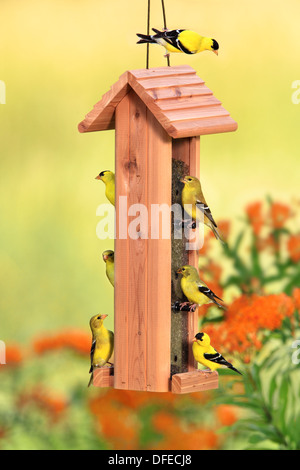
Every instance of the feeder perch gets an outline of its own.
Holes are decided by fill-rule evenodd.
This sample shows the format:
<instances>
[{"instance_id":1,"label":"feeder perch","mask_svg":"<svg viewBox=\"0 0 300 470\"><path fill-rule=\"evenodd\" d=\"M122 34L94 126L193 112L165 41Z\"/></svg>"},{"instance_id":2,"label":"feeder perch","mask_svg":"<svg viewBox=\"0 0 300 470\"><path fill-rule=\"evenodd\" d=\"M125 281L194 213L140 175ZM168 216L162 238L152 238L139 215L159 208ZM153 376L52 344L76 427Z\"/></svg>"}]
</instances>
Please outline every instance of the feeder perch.
<instances>
[{"instance_id":1,"label":"feeder perch","mask_svg":"<svg viewBox=\"0 0 300 470\"><path fill-rule=\"evenodd\" d=\"M218 387L218 377L217 373L208 378L197 372L191 348L193 338L198 331L198 312L172 312L171 307L177 300L184 300L175 273L180 266L187 263L196 266L198 261L197 251L186 252L185 241L172 239L173 228L171 224L169 239L163 239L160 232L157 239L143 238L144 234L139 232L137 240L121 235L118 223L120 219L120 196L127 196L128 207L136 203L147 206L149 217L148 233L151 234L151 205L180 203L181 177L188 174L200 177L200 136L237 130L237 124L189 65L126 71L78 126L81 133L115 129L116 213L114 327L115 334L114 369L96 369L94 376L94 386L112 386L118 389L163 392L186 393ZM132 218L125 214L128 227Z\"/></svg>"}]
</instances>

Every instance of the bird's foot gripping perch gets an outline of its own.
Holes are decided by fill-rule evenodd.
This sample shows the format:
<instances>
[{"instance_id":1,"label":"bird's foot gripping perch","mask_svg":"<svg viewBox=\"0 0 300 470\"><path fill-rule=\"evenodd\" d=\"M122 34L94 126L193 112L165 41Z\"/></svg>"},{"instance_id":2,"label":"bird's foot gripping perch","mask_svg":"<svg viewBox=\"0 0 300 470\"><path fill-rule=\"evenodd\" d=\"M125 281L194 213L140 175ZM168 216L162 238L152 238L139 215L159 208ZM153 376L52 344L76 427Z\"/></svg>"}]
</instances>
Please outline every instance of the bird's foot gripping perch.
<instances>
[{"instance_id":1,"label":"bird's foot gripping perch","mask_svg":"<svg viewBox=\"0 0 300 470\"><path fill-rule=\"evenodd\" d=\"M195 311L198 306L198 304L194 304L190 302L182 302L176 301L172 306L172 310L176 313L184 311L185 312L195 312Z\"/></svg>"},{"instance_id":2,"label":"bird's foot gripping perch","mask_svg":"<svg viewBox=\"0 0 300 470\"><path fill-rule=\"evenodd\" d=\"M196 226L196 221L189 219L184 219L186 220L182 220L182 228L186 228L192 230L196 229L197 225Z\"/></svg>"}]
</instances>

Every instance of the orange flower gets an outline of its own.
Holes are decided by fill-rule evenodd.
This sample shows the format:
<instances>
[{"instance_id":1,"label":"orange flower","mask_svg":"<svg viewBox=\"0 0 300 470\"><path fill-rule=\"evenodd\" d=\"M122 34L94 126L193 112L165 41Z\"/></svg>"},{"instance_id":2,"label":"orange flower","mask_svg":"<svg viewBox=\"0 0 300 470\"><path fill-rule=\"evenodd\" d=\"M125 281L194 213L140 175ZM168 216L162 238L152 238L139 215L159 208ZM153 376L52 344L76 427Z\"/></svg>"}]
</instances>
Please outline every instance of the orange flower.
<instances>
[{"instance_id":1,"label":"orange flower","mask_svg":"<svg viewBox=\"0 0 300 470\"><path fill-rule=\"evenodd\" d=\"M123 450L128 449L134 449L138 448L138 434L139 424L136 417L129 408L116 406L110 401L108 399L100 404L99 400L97 398L90 401L90 409L95 418L98 425L98 432L103 435L103 437L107 439L113 449Z\"/></svg>"},{"instance_id":2,"label":"orange flower","mask_svg":"<svg viewBox=\"0 0 300 470\"><path fill-rule=\"evenodd\" d=\"M283 227L288 219L290 218L292 214L291 211L290 207L284 204L276 202L275 202L271 204L270 212L270 216L272 225L274 229L279 229Z\"/></svg>"},{"instance_id":3,"label":"orange flower","mask_svg":"<svg viewBox=\"0 0 300 470\"><path fill-rule=\"evenodd\" d=\"M230 426L236 422L237 421L237 417L234 406L229 405L221 405L216 408L216 414L219 421L223 426Z\"/></svg>"},{"instance_id":4,"label":"orange flower","mask_svg":"<svg viewBox=\"0 0 300 470\"><path fill-rule=\"evenodd\" d=\"M300 310L300 288L295 288L293 291L293 297L295 305L295 307L299 312Z\"/></svg>"},{"instance_id":5,"label":"orange flower","mask_svg":"<svg viewBox=\"0 0 300 470\"><path fill-rule=\"evenodd\" d=\"M262 210L262 203L260 202L254 202L256 203L249 204L246 208L246 213L248 216L249 221L252 227L254 233L257 237L259 235L263 226L264 222L264 220Z\"/></svg>"},{"instance_id":6,"label":"orange flower","mask_svg":"<svg viewBox=\"0 0 300 470\"><path fill-rule=\"evenodd\" d=\"M201 273L202 273L210 279L214 281L219 282L222 274L222 267L212 261L209 260L207 265L201 268Z\"/></svg>"},{"instance_id":7,"label":"orange flower","mask_svg":"<svg viewBox=\"0 0 300 470\"><path fill-rule=\"evenodd\" d=\"M153 416L152 420L153 426L157 431L161 432L165 432L178 427L179 423L178 419L173 414L163 411L159 411Z\"/></svg>"},{"instance_id":8,"label":"orange flower","mask_svg":"<svg viewBox=\"0 0 300 470\"><path fill-rule=\"evenodd\" d=\"M227 240L229 236L231 227L231 222L227 220L219 220L218 223L218 229L221 234L221 236L225 239L223 240Z\"/></svg>"},{"instance_id":9,"label":"orange flower","mask_svg":"<svg viewBox=\"0 0 300 470\"><path fill-rule=\"evenodd\" d=\"M20 395L18 401L18 407L21 408L30 403L34 404L40 408L45 410L48 414L54 423L61 417L62 413L66 410L67 406L67 401L64 397L57 395L56 396L46 391L41 387L37 386L29 393L25 393Z\"/></svg>"},{"instance_id":10,"label":"orange flower","mask_svg":"<svg viewBox=\"0 0 300 470\"><path fill-rule=\"evenodd\" d=\"M35 352L41 354L53 350L65 348L69 348L74 350L82 354L89 354L91 346L91 336L87 333L83 332L79 330L67 330L69 331L62 332L52 336L46 336L42 338L35 340L33 345Z\"/></svg>"},{"instance_id":11,"label":"orange flower","mask_svg":"<svg viewBox=\"0 0 300 470\"><path fill-rule=\"evenodd\" d=\"M23 355L21 349L18 345L12 344L8 344L5 348L5 352L6 366L16 366L20 364L23 360Z\"/></svg>"},{"instance_id":12,"label":"orange flower","mask_svg":"<svg viewBox=\"0 0 300 470\"><path fill-rule=\"evenodd\" d=\"M288 241L288 245L287 246L290 257L293 262L296 263L300 261L300 234L296 235L292 235Z\"/></svg>"},{"instance_id":13,"label":"orange flower","mask_svg":"<svg viewBox=\"0 0 300 470\"><path fill-rule=\"evenodd\" d=\"M278 295L259 296L255 294L249 296L243 295L237 299L230 305L225 313L225 320L222 324L217 326L213 325L206 326L204 330L211 338L212 343L215 348L221 352L225 350L242 354L248 354L250 350L259 350L263 346L261 341L264 329L272 331L280 328L284 318L293 316L294 310L294 301L284 293Z\"/></svg>"}]
</instances>

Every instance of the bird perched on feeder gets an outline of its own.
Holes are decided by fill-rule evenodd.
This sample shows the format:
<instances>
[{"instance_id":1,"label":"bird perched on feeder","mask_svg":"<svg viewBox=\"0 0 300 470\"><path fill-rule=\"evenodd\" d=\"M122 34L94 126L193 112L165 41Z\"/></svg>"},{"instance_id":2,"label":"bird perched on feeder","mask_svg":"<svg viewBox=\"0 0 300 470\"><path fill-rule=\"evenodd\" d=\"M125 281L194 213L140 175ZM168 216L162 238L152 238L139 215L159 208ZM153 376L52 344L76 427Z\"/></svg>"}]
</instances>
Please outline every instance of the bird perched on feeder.
<instances>
[{"instance_id":1,"label":"bird perched on feeder","mask_svg":"<svg viewBox=\"0 0 300 470\"><path fill-rule=\"evenodd\" d=\"M180 180L184 185L182 192L182 204L185 210L192 219L202 222L212 230L216 238L220 240L223 243L225 243L220 233L218 232L217 225L212 215L208 205L202 191L201 184L198 178L188 175Z\"/></svg>"},{"instance_id":2,"label":"bird perched on feeder","mask_svg":"<svg viewBox=\"0 0 300 470\"><path fill-rule=\"evenodd\" d=\"M162 45L166 50L166 57L172 52L191 54L195 54L206 50L211 51L218 55L219 45L216 40L208 37L205 37L193 31L182 29L160 31L156 29L152 28L154 35L136 34L140 39L136 44L149 43Z\"/></svg>"},{"instance_id":3,"label":"bird perched on feeder","mask_svg":"<svg viewBox=\"0 0 300 470\"><path fill-rule=\"evenodd\" d=\"M182 291L187 298L189 302L185 302L180 305L180 310L190 302L191 303L190 310L194 310L198 306L200 306L212 303L216 304L219 308L226 308L215 299L217 299L222 302L224 301L208 288L208 286L202 281L201 281L199 276L198 271L195 267L188 265L186 265L177 270L177 274L182 274L181 285Z\"/></svg>"},{"instance_id":4,"label":"bird perched on feeder","mask_svg":"<svg viewBox=\"0 0 300 470\"><path fill-rule=\"evenodd\" d=\"M209 371L204 371L210 373L218 369L226 367L236 372L241 375L243 375L219 353L210 345L210 337L205 333L199 332L193 340L193 344L192 348L194 357L197 362L209 368Z\"/></svg>"},{"instance_id":5,"label":"bird perched on feeder","mask_svg":"<svg viewBox=\"0 0 300 470\"><path fill-rule=\"evenodd\" d=\"M115 205L115 174L109 170L105 170L100 173L95 179L103 181L106 187L105 192L105 194L107 198L112 205Z\"/></svg>"},{"instance_id":6,"label":"bird perched on feeder","mask_svg":"<svg viewBox=\"0 0 300 470\"><path fill-rule=\"evenodd\" d=\"M104 327L103 322L108 315L96 315L91 318L90 322L90 326L92 333L92 343L90 355L91 359L91 365L89 373L92 374L89 382L88 387L90 386L93 380L93 372L95 368L99 368L105 366L108 362L108 364L113 365L108 361L112 355L114 347L114 333Z\"/></svg>"},{"instance_id":7,"label":"bird perched on feeder","mask_svg":"<svg viewBox=\"0 0 300 470\"><path fill-rule=\"evenodd\" d=\"M106 264L106 273L107 277L112 285L113 287L114 285L114 251L108 250L107 250L102 253L102 257L104 261Z\"/></svg>"}]
</instances>

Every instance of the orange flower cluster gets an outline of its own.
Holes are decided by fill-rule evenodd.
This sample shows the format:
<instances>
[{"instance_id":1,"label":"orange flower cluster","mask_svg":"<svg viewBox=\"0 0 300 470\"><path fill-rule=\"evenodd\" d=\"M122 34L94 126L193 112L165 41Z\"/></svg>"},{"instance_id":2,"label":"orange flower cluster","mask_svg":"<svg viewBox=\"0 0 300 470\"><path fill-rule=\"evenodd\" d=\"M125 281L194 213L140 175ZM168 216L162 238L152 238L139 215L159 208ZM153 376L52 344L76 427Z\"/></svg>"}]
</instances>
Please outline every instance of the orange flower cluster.
<instances>
[{"instance_id":1,"label":"orange flower cluster","mask_svg":"<svg viewBox=\"0 0 300 470\"><path fill-rule=\"evenodd\" d=\"M121 405L118 403L118 399L126 399L127 392L119 390L112 389L105 394L91 400L89 404L90 409L96 420L97 427L97 431L104 436L104 438L108 440L113 449L124 450L138 449L138 438L139 422L132 411L133 405L132 397L127 404L131 405L130 407ZM137 392L131 392L132 396Z\"/></svg>"},{"instance_id":2,"label":"orange flower cluster","mask_svg":"<svg viewBox=\"0 0 300 470\"><path fill-rule=\"evenodd\" d=\"M216 409L216 413L218 420L222 426L230 426L234 424L237 420L238 419L236 409L234 406L230 405L218 405Z\"/></svg>"},{"instance_id":3,"label":"orange flower cluster","mask_svg":"<svg viewBox=\"0 0 300 470\"><path fill-rule=\"evenodd\" d=\"M264 224L264 219L262 209L262 203L260 202L254 202L246 207L246 213L248 217L250 224L252 227L254 233L257 237L259 235Z\"/></svg>"},{"instance_id":4,"label":"orange flower cluster","mask_svg":"<svg viewBox=\"0 0 300 470\"><path fill-rule=\"evenodd\" d=\"M67 330L69 331L62 332L52 336L46 336L35 340L33 346L36 353L42 354L48 351L60 349L65 348L69 348L75 351L85 355L90 353L91 343L91 336L87 333L83 332L79 330Z\"/></svg>"},{"instance_id":5,"label":"orange flower cluster","mask_svg":"<svg viewBox=\"0 0 300 470\"><path fill-rule=\"evenodd\" d=\"M163 435L163 439L154 446L155 450L209 450L216 449L218 445L218 438L214 431L203 428L199 429L194 426L190 426L187 430L183 429L178 418L172 414L164 411L160 411L153 416L152 420L153 428Z\"/></svg>"},{"instance_id":6,"label":"orange flower cluster","mask_svg":"<svg viewBox=\"0 0 300 470\"><path fill-rule=\"evenodd\" d=\"M271 206L270 211L270 215L271 223L274 229L279 229L283 228L285 224L292 215L292 212L289 206L286 205L278 202L274 202Z\"/></svg>"},{"instance_id":7,"label":"orange flower cluster","mask_svg":"<svg viewBox=\"0 0 300 470\"><path fill-rule=\"evenodd\" d=\"M295 308L293 300L284 293L278 295L259 296L254 294L250 296L243 295L233 302L229 307L225 314L225 320L222 324L217 326L213 325L205 327L205 331L211 338L215 348L224 351L224 349L231 352L245 353L252 348L259 350L262 345L260 336L265 329L272 331L280 328L284 318L293 316Z\"/></svg>"},{"instance_id":8,"label":"orange flower cluster","mask_svg":"<svg viewBox=\"0 0 300 470\"><path fill-rule=\"evenodd\" d=\"M204 404L209 398L209 392L205 393L192 394L190 398L170 393L156 393L129 391L125 390L109 389L106 393L102 393L101 395L90 400L89 405L91 411L95 418L98 432L108 441L110 446L115 450L126 449L136 449L140 448L139 437L142 423L139 416L140 410L147 406L153 406L158 409L152 418L153 429L162 435L159 441L155 440L148 443L147 448L156 449L211 449L217 446L218 440L215 434L210 430L192 427L185 430L182 426L180 420L176 415L176 411L182 402L188 398Z\"/></svg>"},{"instance_id":9,"label":"orange flower cluster","mask_svg":"<svg viewBox=\"0 0 300 470\"><path fill-rule=\"evenodd\" d=\"M58 421L62 416L63 412L67 409L68 405L67 401L64 397L60 396L55 396L51 395L47 392L41 387L37 386L29 393L25 393L19 396L17 405L20 410L29 404L33 404L38 407L46 411L52 422Z\"/></svg>"},{"instance_id":10,"label":"orange flower cluster","mask_svg":"<svg viewBox=\"0 0 300 470\"><path fill-rule=\"evenodd\" d=\"M295 288L293 291L293 299L295 304L295 308L300 312L300 288Z\"/></svg>"},{"instance_id":11,"label":"orange flower cluster","mask_svg":"<svg viewBox=\"0 0 300 470\"><path fill-rule=\"evenodd\" d=\"M298 235L293 235L289 238L287 246L290 258L294 263L298 263L300 260L300 234L296 234Z\"/></svg>"},{"instance_id":12,"label":"orange flower cluster","mask_svg":"<svg viewBox=\"0 0 300 470\"><path fill-rule=\"evenodd\" d=\"M5 351L6 355L6 366L16 366L23 362L23 354L20 347L18 345L14 344L8 344Z\"/></svg>"}]
</instances>

